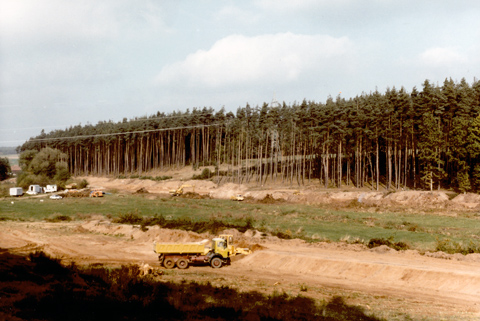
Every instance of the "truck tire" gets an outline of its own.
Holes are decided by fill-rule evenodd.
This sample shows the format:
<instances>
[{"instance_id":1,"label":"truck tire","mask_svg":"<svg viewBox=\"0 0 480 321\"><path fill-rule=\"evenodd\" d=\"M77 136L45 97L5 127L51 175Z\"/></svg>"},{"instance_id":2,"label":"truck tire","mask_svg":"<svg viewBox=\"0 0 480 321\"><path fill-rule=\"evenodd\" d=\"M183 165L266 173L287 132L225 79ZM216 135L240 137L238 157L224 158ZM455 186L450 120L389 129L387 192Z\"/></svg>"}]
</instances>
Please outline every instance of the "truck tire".
<instances>
[{"instance_id":1,"label":"truck tire","mask_svg":"<svg viewBox=\"0 0 480 321\"><path fill-rule=\"evenodd\" d=\"M170 269L174 268L175 267L175 263L173 259L171 258L167 258L165 259L163 264L165 268Z\"/></svg>"},{"instance_id":2,"label":"truck tire","mask_svg":"<svg viewBox=\"0 0 480 321\"><path fill-rule=\"evenodd\" d=\"M220 268L222 265L222 260L218 257L214 257L216 258L213 258L210 262L211 267L214 268Z\"/></svg>"},{"instance_id":3,"label":"truck tire","mask_svg":"<svg viewBox=\"0 0 480 321\"><path fill-rule=\"evenodd\" d=\"M188 261L186 259L182 258L181 258L177 260L176 264L179 269L184 269L188 268Z\"/></svg>"}]
</instances>

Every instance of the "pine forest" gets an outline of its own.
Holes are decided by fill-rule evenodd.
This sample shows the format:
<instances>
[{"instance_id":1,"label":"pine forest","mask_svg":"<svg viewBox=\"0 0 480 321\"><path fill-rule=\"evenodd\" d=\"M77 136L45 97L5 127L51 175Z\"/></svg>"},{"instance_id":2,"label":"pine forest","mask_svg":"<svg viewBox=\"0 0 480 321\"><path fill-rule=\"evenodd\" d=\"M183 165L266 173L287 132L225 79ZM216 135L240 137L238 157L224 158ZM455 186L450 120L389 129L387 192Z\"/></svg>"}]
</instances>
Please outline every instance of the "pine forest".
<instances>
[{"instance_id":1,"label":"pine forest","mask_svg":"<svg viewBox=\"0 0 480 321\"><path fill-rule=\"evenodd\" d=\"M264 184L271 183L298 185L315 184L329 188L339 188L343 186L366 187L376 190L415 189L454 189L461 192L480 190L480 81L475 80L470 85L464 78L459 82L447 78L441 85L425 80L421 89L389 88L383 93L377 90L352 98L330 97L323 103L306 100L289 105L274 102L252 107L248 104L237 109L235 113L205 107L152 115L118 122L104 121L94 125L79 125L38 135L19 147L19 152L49 147L58 149L67 155L69 169L72 175L126 176L189 166L212 166L214 179L225 182Z\"/></svg>"}]
</instances>

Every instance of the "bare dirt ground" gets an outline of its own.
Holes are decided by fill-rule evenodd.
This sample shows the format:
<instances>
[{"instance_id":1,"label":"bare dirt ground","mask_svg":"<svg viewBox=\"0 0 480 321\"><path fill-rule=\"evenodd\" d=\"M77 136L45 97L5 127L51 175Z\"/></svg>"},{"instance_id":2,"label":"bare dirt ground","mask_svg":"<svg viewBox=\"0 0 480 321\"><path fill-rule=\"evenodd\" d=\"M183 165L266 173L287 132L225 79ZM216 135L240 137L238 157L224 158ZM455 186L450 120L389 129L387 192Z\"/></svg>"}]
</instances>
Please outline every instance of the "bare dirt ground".
<instances>
[{"instance_id":1,"label":"bare dirt ground","mask_svg":"<svg viewBox=\"0 0 480 321\"><path fill-rule=\"evenodd\" d=\"M119 265L133 264L148 265L160 271L162 280L209 282L218 286L226 285L241 291L254 290L270 294L276 291L294 295L299 294L321 300L328 300L335 295L342 295L348 304L356 304L380 317L399 320L421 319L436 320L480 320L480 256L476 254L466 256L445 254L428 256L414 251L398 252L383 246L371 250L361 245L326 243L309 244L299 240L281 240L275 237L262 237L260 233L253 231L243 233L233 230L225 232L234 234L237 244L257 249L253 254L236 259L231 265L220 269L213 269L209 267L192 267L186 270L165 270L159 266L153 247L153 242L183 242L210 239L212 235L150 227L148 231L141 231L139 227L116 224L103 217L92 217L86 220L61 223L3 221L0 225L0 247L15 253L30 253L38 249L61 260L65 263ZM480 206L480 196L471 194L459 195L452 199L444 192L399 192L387 195L381 192L343 190L336 192L318 190L312 187L299 191L292 188L275 189L268 186L262 189L235 184L225 184L221 186L209 181L179 181L157 182L145 180L120 180L86 177L91 186L131 193L143 187L150 193L166 193L183 183L195 185L195 192L218 198L226 198L239 193L251 198L261 198L268 194L291 202L314 203L356 202L374 202L382 209L394 206L408 206L416 211L438 209L450 216L459 211L476 211Z\"/></svg>"}]
</instances>

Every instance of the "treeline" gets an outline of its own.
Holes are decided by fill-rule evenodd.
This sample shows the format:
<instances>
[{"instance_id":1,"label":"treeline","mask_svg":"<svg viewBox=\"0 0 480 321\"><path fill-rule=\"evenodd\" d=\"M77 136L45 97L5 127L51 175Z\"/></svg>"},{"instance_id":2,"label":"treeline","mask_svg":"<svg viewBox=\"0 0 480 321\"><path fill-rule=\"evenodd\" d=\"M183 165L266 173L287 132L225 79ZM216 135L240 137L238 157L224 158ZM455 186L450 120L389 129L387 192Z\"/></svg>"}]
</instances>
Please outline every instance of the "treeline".
<instances>
[{"instance_id":1,"label":"treeline","mask_svg":"<svg viewBox=\"0 0 480 321\"><path fill-rule=\"evenodd\" d=\"M347 99L341 97L329 98L323 103L305 100L291 105L274 103L253 107L249 105L237 109L236 113L208 108L188 110L169 114L159 113L151 116L118 122L100 122L96 125L77 126L41 134L22 145L20 151L49 147L56 148L67 154L69 167L73 175L127 175L186 166L215 165L217 178L238 182L306 184L316 182L326 187L349 186L393 189L408 188L454 188L460 191L480 190L480 82L475 80L471 85L463 78L459 83L447 78L442 85L435 85L426 79L420 91L415 87L409 92L404 88L389 88L383 93L376 91Z\"/></svg>"}]
</instances>

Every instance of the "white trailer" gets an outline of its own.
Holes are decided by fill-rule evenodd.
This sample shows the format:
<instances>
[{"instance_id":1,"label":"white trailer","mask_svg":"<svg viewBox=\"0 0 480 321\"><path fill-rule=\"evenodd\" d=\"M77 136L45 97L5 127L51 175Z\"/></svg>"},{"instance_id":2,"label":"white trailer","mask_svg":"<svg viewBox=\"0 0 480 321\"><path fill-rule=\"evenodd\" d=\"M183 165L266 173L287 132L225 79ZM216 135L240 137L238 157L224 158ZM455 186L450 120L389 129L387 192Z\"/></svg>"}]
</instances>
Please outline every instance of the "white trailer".
<instances>
[{"instance_id":1,"label":"white trailer","mask_svg":"<svg viewBox=\"0 0 480 321\"><path fill-rule=\"evenodd\" d=\"M28 191L26 193L30 195L34 195L43 193L43 188L39 185L30 185Z\"/></svg>"},{"instance_id":2,"label":"white trailer","mask_svg":"<svg viewBox=\"0 0 480 321\"><path fill-rule=\"evenodd\" d=\"M45 189L45 193L56 192L57 192L57 185L47 185Z\"/></svg>"},{"instance_id":3,"label":"white trailer","mask_svg":"<svg viewBox=\"0 0 480 321\"><path fill-rule=\"evenodd\" d=\"M23 189L20 187L12 187L14 188L10 188L10 196L14 196L14 197L18 196L22 196L23 194Z\"/></svg>"}]
</instances>

